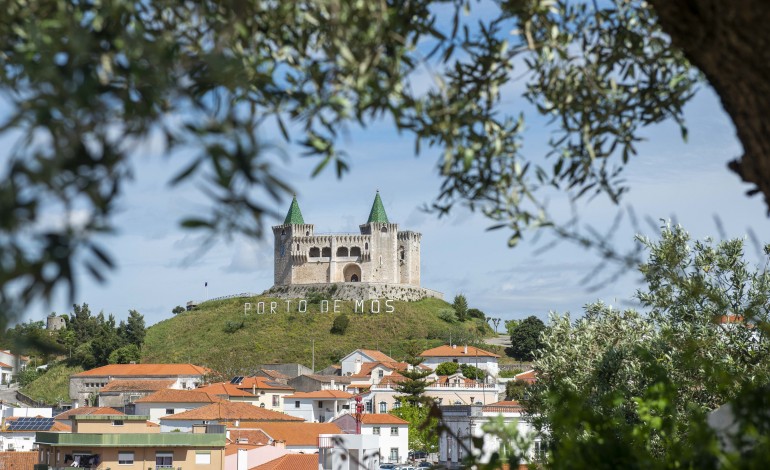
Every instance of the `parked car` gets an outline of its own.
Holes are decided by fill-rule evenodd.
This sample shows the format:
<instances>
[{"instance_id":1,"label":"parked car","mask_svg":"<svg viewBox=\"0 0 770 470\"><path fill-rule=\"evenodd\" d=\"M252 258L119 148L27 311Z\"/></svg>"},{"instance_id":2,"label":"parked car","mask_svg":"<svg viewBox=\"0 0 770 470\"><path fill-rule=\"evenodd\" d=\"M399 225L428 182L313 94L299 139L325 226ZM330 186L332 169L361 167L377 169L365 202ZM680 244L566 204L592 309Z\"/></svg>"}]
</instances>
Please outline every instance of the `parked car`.
<instances>
[{"instance_id":1,"label":"parked car","mask_svg":"<svg viewBox=\"0 0 770 470\"><path fill-rule=\"evenodd\" d=\"M411 465L405 465L397 468L399 469L397 470L418 470L417 467L415 467Z\"/></svg>"},{"instance_id":2,"label":"parked car","mask_svg":"<svg viewBox=\"0 0 770 470\"><path fill-rule=\"evenodd\" d=\"M425 461L424 462L420 462L417 466L418 469L428 468L432 468L433 466L433 464L429 462Z\"/></svg>"},{"instance_id":3,"label":"parked car","mask_svg":"<svg viewBox=\"0 0 770 470\"><path fill-rule=\"evenodd\" d=\"M379 470L395 470L397 469L396 464L390 463L381 463L379 467Z\"/></svg>"},{"instance_id":4,"label":"parked car","mask_svg":"<svg viewBox=\"0 0 770 470\"><path fill-rule=\"evenodd\" d=\"M409 452L409 454L408 458L411 460L422 460L427 458L428 457L428 453L424 451L416 451L414 450Z\"/></svg>"}]
</instances>

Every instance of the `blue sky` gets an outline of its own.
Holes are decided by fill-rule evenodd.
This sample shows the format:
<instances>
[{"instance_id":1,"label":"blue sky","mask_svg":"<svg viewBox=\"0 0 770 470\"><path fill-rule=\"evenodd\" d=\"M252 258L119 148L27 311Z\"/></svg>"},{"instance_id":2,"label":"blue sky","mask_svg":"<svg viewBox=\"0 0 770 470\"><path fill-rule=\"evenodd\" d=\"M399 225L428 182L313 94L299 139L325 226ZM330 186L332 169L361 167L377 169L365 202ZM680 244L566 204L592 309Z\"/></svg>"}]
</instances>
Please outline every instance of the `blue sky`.
<instances>
[{"instance_id":1,"label":"blue sky","mask_svg":"<svg viewBox=\"0 0 770 470\"><path fill-rule=\"evenodd\" d=\"M317 161L299 156L301 150L282 144L290 158L283 175L294 187L306 222L315 224L316 232L354 232L367 218L375 192L379 189L390 220L405 229L422 232L422 285L443 292L448 300L462 292L471 305L492 316L509 319L534 315L546 319L549 311L580 313L583 305L600 299L614 305L633 305L631 298L640 278L633 271L593 292L580 282L599 262L595 254L565 243L539 254L547 239L534 244L530 235L515 249L507 248L508 233L505 229L489 232L490 220L461 208L442 220L419 209L437 196L440 180L436 169L437 153L427 152L415 158L412 140L380 122L366 129L352 130L342 145L351 157L352 171L339 181L330 170L313 179L310 175ZM174 306L205 298L204 282L208 282L209 298L242 292L261 292L273 285L272 239L253 240L240 237L220 241L203 253L200 249L202 237L178 227L179 220L201 209L201 197L192 185L172 190L165 184L178 168L178 158L163 158L150 142L135 158L136 179L128 185L116 222L118 233L103 240L116 260L118 266L103 286L82 275L76 303L88 302L94 312L114 313L119 320L126 317L130 308L141 312L149 325L170 316ZM647 141L640 146L638 156L628 165L625 176L631 189L622 204L632 206L640 218L673 219L685 226L694 237L719 236L714 218L719 217L729 237L744 237L750 228L765 242L770 228L761 199L743 195L748 188L726 169L726 163L741 152L734 131L714 94L705 88L687 107L687 122L690 129L690 143L683 143L677 127L669 123L644 130ZM610 224L618 208L599 199L580 207L581 223L604 229ZM28 311L25 320L42 319L48 312L68 313L72 305L61 295L49 305L36 305ZM546 133L533 122L528 129L524 150L542 154ZM616 236L618 246L630 246L634 233L626 223ZM564 198L555 194L551 204L554 213L569 216ZM291 201L271 205L281 216L270 224L280 223ZM265 140L280 143L279 136L266 131Z\"/></svg>"}]
</instances>

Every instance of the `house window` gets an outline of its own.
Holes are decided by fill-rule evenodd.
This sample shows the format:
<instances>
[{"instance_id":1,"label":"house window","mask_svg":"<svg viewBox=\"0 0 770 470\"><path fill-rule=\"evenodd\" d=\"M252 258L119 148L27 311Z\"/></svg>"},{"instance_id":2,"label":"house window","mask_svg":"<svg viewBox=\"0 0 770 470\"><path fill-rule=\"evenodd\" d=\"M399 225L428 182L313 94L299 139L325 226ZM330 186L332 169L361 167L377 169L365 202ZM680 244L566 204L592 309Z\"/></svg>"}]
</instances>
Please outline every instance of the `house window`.
<instances>
[{"instance_id":1,"label":"house window","mask_svg":"<svg viewBox=\"0 0 770 470\"><path fill-rule=\"evenodd\" d=\"M260 408L265 408L265 404L264 403L260 403Z\"/></svg>"},{"instance_id":2,"label":"house window","mask_svg":"<svg viewBox=\"0 0 770 470\"><path fill-rule=\"evenodd\" d=\"M393 409L399 409L401 406L401 402L397 400L396 400L393 405Z\"/></svg>"},{"instance_id":3,"label":"house window","mask_svg":"<svg viewBox=\"0 0 770 470\"><path fill-rule=\"evenodd\" d=\"M535 460L541 461L545 459L546 455L547 449L546 443L540 440L534 441L534 456Z\"/></svg>"},{"instance_id":4,"label":"house window","mask_svg":"<svg viewBox=\"0 0 770 470\"><path fill-rule=\"evenodd\" d=\"M381 428L379 426L375 426L374 428L373 426L373 435L380 435L381 432L380 431Z\"/></svg>"},{"instance_id":5,"label":"house window","mask_svg":"<svg viewBox=\"0 0 770 470\"><path fill-rule=\"evenodd\" d=\"M393 436L399 436L398 427L391 427L390 430L390 435Z\"/></svg>"},{"instance_id":6,"label":"house window","mask_svg":"<svg viewBox=\"0 0 770 470\"><path fill-rule=\"evenodd\" d=\"M384 376L384 372L383 370L379 370L378 372L378 376L379 378L383 378Z\"/></svg>"},{"instance_id":7,"label":"house window","mask_svg":"<svg viewBox=\"0 0 770 470\"><path fill-rule=\"evenodd\" d=\"M387 406L386 402L383 401L379 403L379 413L386 413L387 411Z\"/></svg>"},{"instance_id":8,"label":"house window","mask_svg":"<svg viewBox=\"0 0 770 470\"><path fill-rule=\"evenodd\" d=\"M318 408L323 408L323 401L319 401L317 402Z\"/></svg>"},{"instance_id":9,"label":"house window","mask_svg":"<svg viewBox=\"0 0 770 470\"><path fill-rule=\"evenodd\" d=\"M300 408L300 401L295 401L295 408Z\"/></svg>"},{"instance_id":10,"label":"house window","mask_svg":"<svg viewBox=\"0 0 770 470\"><path fill-rule=\"evenodd\" d=\"M173 468L173 452L156 452L156 459L155 466L158 468Z\"/></svg>"},{"instance_id":11,"label":"house window","mask_svg":"<svg viewBox=\"0 0 770 470\"><path fill-rule=\"evenodd\" d=\"M210 451L196 451L195 459L195 463L198 465L207 465L211 464L211 455Z\"/></svg>"},{"instance_id":12,"label":"house window","mask_svg":"<svg viewBox=\"0 0 770 470\"><path fill-rule=\"evenodd\" d=\"M399 459L398 452L398 448L390 448L390 453L389 458L391 462L397 462Z\"/></svg>"},{"instance_id":13,"label":"house window","mask_svg":"<svg viewBox=\"0 0 770 470\"><path fill-rule=\"evenodd\" d=\"M365 405L367 414L368 413L372 413L373 412L372 410L373 404L372 406L372 401L367 401Z\"/></svg>"},{"instance_id":14,"label":"house window","mask_svg":"<svg viewBox=\"0 0 770 470\"><path fill-rule=\"evenodd\" d=\"M280 406L280 399L279 395L272 395L272 406L275 407Z\"/></svg>"},{"instance_id":15,"label":"house window","mask_svg":"<svg viewBox=\"0 0 770 470\"><path fill-rule=\"evenodd\" d=\"M174 414L174 410L173 408L171 409L166 409L165 411L166 415L170 415Z\"/></svg>"},{"instance_id":16,"label":"house window","mask_svg":"<svg viewBox=\"0 0 770 470\"><path fill-rule=\"evenodd\" d=\"M122 426L124 425L124 421L122 420L114 420L112 424L114 425L112 426Z\"/></svg>"},{"instance_id":17,"label":"house window","mask_svg":"<svg viewBox=\"0 0 770 470\"><path fill-rule=\"evenodd\" d=\"M118 454L118 464L121 465L132 465L134 462L134 452L122 452L121 450Z\"/></svg>"}]
</instances>

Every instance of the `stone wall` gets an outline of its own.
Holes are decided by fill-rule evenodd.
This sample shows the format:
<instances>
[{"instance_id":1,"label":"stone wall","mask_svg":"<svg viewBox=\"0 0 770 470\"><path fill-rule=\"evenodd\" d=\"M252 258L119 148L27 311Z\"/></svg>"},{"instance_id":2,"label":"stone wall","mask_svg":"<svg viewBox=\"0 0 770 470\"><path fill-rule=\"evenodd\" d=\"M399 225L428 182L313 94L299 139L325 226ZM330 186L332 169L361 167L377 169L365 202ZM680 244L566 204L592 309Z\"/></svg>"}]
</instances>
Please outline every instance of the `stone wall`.
<instances>
[{"instance_id":1,"label":"stone wall","mask_svg":"<svg viewBox=\"0 0 770 470\"><path fill-rule=\"evenodd\" d=\"M307 298L312 292L327 292L333 299L346 300L352 300L389 299L405 301L417 301L426 298L434 298L443 299L443 293L428 289L405 284L376 283L357 282L359 283L313 284L308 284L284 286L275 286L263 293L267 296L284 299Z\"/></svg>"}]
</instances>

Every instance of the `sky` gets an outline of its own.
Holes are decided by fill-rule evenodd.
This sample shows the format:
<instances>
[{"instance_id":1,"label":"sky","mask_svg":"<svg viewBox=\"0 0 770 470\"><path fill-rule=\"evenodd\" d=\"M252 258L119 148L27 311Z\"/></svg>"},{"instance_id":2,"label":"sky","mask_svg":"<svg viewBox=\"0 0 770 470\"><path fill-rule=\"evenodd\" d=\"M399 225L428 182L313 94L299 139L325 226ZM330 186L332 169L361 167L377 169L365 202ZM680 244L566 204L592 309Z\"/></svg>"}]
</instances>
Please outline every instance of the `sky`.
<instances>
[{"instance_id":1,"label":"sky","mask_svg":"<svg viewBox=\"0 0 770 470\"><path fill-rule=\"evenodd\" d=\"M289 158L284 177L293 185L306 223L315 224L315 232L354 232L366 221L376 190L380 191L389 219L402 229L422 232L422 286L442 292L448 301L462 292L471 306L504 320L536 316L546 321L550 312L580 314L584 305L599 300L622 307L633 306L633 292L642 286L634 270L609 283L593 277L588 284L601 284L598 290L581 281L598 263L597 255L565 242L543 252L548 240L533 241L529 234L517 248L507 247L508 230L486 231L492 222L461 207L442 219L421 209L437 195L440 182L434 152L414 156L413 141L407 136L400 136L382 122L368 128L351 132L342 145L351 156L352 170L340 180L329 170L315 178L309 177L317 161L299 156L299 150L285 145ZM115 221L117 233L103 240L118 265L103 285L82 274L75 303L88 303L93 312L113 313L119 320L125 318L131 308L141 312L149 325L169 317L175 305L243 292L259 293L271 287L273 278L272 238L221 240L203 252L201 235L179 228L179 220L201 208L201 199L194 187L168 188L167 181L179 166L173 158L164 158L149 143L143 153L135 158L135 179L129 184ZM712 91L704 88L685 109L690 133L689 143L683 143L677 127L670 123L647 129L637 157L627 166L626 177L631 190L623 201L623 207L632 206L639 219L672 220L682 224L695 238L719 237L720 231L714 219L719 219L728 237L745 237L751 229L765 242L770 228L761 199L744 196L747 187L725 168L727 161L739 154L740 148L731 125ZM598 199L580 208L581 223L603 229L609 226L618 208ZM70 313L72 304L62 295L49 305L37 304L29 310L23 320L42 320L49 312ZM536 150L548 136L534 124L528 132L525 148ZM614 237L619 248L633 244L634 229L625 223ZM281 217L269 220L271 225L281 223L290 203L289 199L271 205ZM566 213L564 201L553 200L554 213ZM641 227L652 236L655 232L645 222Z\"/></svg>"},{"instance_id":2,"label":"sky","mask_svg":"<svg viewBox=\"0 0 770 470\"><path fill-rule=\"evenodd\" d=\"M632 270L607 283L601 275L585 280L601 260L595 253L566 242L544 251L549 241L547 236L535 240L530 232L516 248L508 248L509 230L487 231L492 221L459 206L443 219L421 210L438 196L441 182L436 166L439 152L430 149L415 157L413 140L407 135L399 135L388 123L377 122L364 129L351 129L340 145L350 155L351 171L340 180L329 169L313 179L310 175L318 161L301 156L301 148L283 143L276 128L267 126L260 137L279 146L289 158L281 173L294 188L306 223L315 224L315 233L354 232L366 221L375 193L379 190L390 221L398 223L400 229L422 232L421 285L442 292L449 302L456 294L466 295L469 305L503 321L534 315L546 321L550 312L580 314L584 305L599 300L622 307L634 307L633 292L641 287L639 274ZM138 149L133 159L135 177L127 186L115 219L116 233L101 239L118 265L102 285L81 272L75 303L88 303L93 312L111 313L123 320L132 308L143 314L148 325L168 318L176 305L244 292L260 293L270 288L273 280L272 234L263 239L224 238L202 251L203 236L179 227L179 221L204 209L199 191L191 184L172 189L166 184L184 163L185 155L166 157L151 139ZM770 241L770 225L761 198L744 195L749 188L727 169L727 162L741 153L732 125L714 93L705 84L684 110L690 138L683 143L678 127L670 122L643 130L645 139L623 173L631 191L623 198L621 209L632 208L642 222L641 230L654 237L656 227L668 219L680 223L696 238L713 237L746 237L751 230L764 242ZM607 230L620 209L600 198L579 206L581 225ZM542 121L528 120L523 152L542 156L549 134ZM60 292L50 304L38 303L29 308L22 320L43 320L48 313L71 313L73 303ZM613 237L620 249L632 247L635 229L625 222ZM516 84L503 90L503 105L515 115L521 84ZM564 195L553 194L550 208L565 221L570 214ZM279 216L268 221L271 225L281 223L291 201L287 199L280 202L265 201ZM0 158L8 147L8 135L0 139ZM431 87L429 76L415 86ZM48 223L56 223L56 213Z\"/></svg>"}]
</instances>

